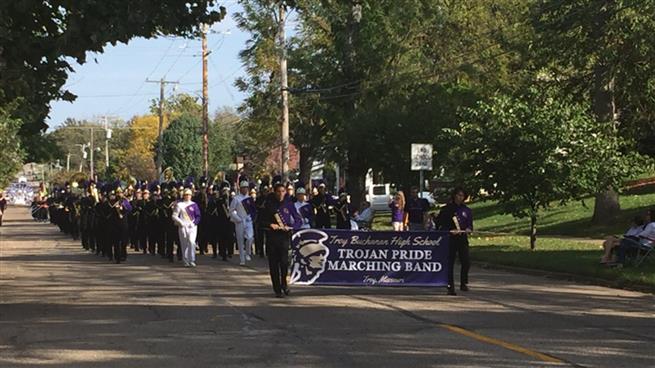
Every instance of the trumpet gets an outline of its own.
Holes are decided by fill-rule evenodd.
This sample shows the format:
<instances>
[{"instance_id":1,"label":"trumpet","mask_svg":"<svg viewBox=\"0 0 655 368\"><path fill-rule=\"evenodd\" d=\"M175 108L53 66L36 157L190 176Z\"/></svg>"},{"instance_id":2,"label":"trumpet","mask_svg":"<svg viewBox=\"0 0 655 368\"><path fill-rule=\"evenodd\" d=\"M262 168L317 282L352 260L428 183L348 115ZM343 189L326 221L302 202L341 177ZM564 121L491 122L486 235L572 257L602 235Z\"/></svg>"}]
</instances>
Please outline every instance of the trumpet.
<instances>
[{"instance_id":1,"label":"trumpet","mask_svg":"<svg viewBox=\"0 0 655 368\"><path fill-rule=\"evenodd\" d=\"M123 207L120 201L117 201L113 206L115 209L118 215L119 219L122 219L123 217L122 211Z\"/></svg>"}]
</instances>

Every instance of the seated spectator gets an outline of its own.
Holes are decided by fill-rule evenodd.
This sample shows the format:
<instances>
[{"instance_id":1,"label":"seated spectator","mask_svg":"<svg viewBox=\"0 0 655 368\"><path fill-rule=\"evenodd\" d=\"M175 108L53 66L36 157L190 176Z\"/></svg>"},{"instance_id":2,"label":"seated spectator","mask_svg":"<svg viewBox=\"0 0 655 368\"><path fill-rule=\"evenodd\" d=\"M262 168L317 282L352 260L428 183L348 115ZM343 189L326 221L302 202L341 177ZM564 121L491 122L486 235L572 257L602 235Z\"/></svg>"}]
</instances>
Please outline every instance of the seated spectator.
<instances>
[{"instance_id":1,"label":"seated spectator","mask_svg":"<svg viewBox=\"0 0 655 368\"><path fill-rule=\"evenodd\" d=\"M652 221L655 219L655 209L651 209L645 220L646 224L642 231L637 234L635 238L624 237L617 248L617 263L622 264L625 262L626 254L631 251L639 249L643 245L648 245L652 246L655 242L655 222Z\"/></svg>"},{"instance_id":2,"label":"seated spectator","mask_svg":"<svg viewBox=\"0 0 655 368\"><path fill-rule=\"evenodd\" d=\"M374 211L372 210L370 202L364 201L362 204L362 208L355 214L354 219L358 226L358 228L369 228L372 221L374 217Z\"/></svg>"},{"instance_id":3,"label":"seated spectator","mask_svg":"<svg viewBox=\"0 0 655 368\"><path fill-rule=\"evenodd\" d=\"M611 236L607 237L603 244L604 253L600 260L602 264L610 263L613 261L612 256L615 248L619 246L622 239L625 238L631 238L634 240L638 240L638 234L644 230L644 218L641 216L636 216L633 220L632 226L626 231L623 237Z\"/></svg>"}]
</instances>

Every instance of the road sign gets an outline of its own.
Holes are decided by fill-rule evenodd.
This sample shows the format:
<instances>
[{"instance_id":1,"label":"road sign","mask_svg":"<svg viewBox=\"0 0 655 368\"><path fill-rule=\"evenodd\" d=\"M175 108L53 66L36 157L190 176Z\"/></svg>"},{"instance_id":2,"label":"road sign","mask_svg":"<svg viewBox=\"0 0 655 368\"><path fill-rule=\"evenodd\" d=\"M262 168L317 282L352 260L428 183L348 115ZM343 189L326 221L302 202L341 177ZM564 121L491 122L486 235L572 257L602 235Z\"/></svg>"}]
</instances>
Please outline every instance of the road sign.
<instances>
[{"instance_id":1,"label":"road sign","mask_svg":"<svg viewBox=\"0 0 655 368\"><path fill-rule=\"evenodd\" d=\"M432 170L432 162L433 146L430 144L411 144L411 170L413 171Z\"/></svg>"}]
</instances>

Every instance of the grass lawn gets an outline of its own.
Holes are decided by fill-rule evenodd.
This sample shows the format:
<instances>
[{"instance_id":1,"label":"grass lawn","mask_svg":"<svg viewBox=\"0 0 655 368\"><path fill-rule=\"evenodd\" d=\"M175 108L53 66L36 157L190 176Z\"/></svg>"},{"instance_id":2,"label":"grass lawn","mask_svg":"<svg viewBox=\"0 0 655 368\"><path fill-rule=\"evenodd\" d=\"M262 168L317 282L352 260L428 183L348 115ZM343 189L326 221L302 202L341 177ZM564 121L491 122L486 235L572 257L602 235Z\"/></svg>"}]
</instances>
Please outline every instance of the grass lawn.
<instances>
[{"instance_id":1,"label":"grass lawn","mask_svg":"<svg viewBox=\"0 0 655 368\"><path fill-rule=\"evenodd\" d=\"M655 208L655 192L646 194L625 194L620 196L621 213L618 220L609 226L595 225L591 223L595 198L589 198L581 202L572 202L564 206L555 205L549 210L541 212L537 225L537 231L538 235L596 238L601 239L608 235L621 234L629 227L634 216L645 213L649 208ZM475 228L482 231L525 235L529 234L529 222L528 218L516 219L509 215L501 214L500 209L495 202L477 202L470 205L473 211Z\"/></svg>"},{"instance_id":2,"label":"grass lawn","mask_svg":"<svg viewBox=\"0 0 655 368\"><path fill-rule=\"evenodd\" d=\"M529 249L529 240L523 236L480 237L474 236L470 238L471 246L471 258L475 261L508 266L568 273L605 280L610 284L617 286L636 286L655 291L655 257L651 257L638 267L626 267L621 269L611 268L598 264L602 253L600 246L591 242L577 241L569 239L545 238L538 239L535 252Z\"/></svg>"},{"instance_id":3,"label":"grass lawn","mask_svg":"<svg viewBox=\"0 0 655 368\"><path fill-rule=\"evenodd\" d=\"M471 236L472 260L492 264L567 273L605 280L609 284L617 286L635 286L655 292L655 257L652 257L639 267L626 267L622 269L608 268L599 264L602 251L599 241L587 241L583 238L601 239L610 234L622 234L629 226L633 217L655 207L655 194L652 187L644 191L622 194L620 198L621 210L620 219L609 225L595 225L591 223L594 204L594 199L590 197L581 202L572 202L565 206L554 205L550 210L542 212L537 225L538 235L535 252L529 249L529 219L516 219L509 215L501 214L500 209L495 202L478 202L469 204L473 211L475 230L500 233L500 236ZM372 226L376 230L391 230L390 213L378 213Z\"/></svg>"}]
</instances>

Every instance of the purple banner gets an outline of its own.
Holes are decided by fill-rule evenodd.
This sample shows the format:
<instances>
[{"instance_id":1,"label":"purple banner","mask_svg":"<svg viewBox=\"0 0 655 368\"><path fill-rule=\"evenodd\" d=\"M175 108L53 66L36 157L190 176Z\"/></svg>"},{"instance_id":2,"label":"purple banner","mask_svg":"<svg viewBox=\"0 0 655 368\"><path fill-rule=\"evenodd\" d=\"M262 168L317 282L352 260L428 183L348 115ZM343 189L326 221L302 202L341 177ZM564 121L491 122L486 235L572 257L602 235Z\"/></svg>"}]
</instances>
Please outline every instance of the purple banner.
<instances>
[{"instance_id":1,"label":"purple banner","mask_svg":"<svg viewBox=\"0 0 655 368\"><path fill-rule=\"evenodd\" d=\"M324 229L308 229L295 232L292 237L291 283L303 285L358 285L381 286L447 286L448 243L449 237L448 232L421 231L403 232L381 231L355 231Z\"/></svg>"}]
</instances>

